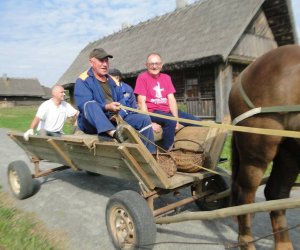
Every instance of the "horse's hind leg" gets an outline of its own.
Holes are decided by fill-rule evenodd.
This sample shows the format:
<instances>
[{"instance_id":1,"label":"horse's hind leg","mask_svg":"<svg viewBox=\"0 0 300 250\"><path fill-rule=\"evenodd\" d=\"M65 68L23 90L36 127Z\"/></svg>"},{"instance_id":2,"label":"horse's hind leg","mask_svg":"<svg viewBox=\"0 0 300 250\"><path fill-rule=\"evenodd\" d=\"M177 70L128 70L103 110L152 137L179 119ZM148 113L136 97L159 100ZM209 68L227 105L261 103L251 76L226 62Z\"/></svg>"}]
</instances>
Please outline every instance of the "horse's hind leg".
<instances>
[{"instance_id":1,"label":"horse's hind leg","mask_svg":"<svg viewBox=\"0 0 300 250\"><path fill-rule=\"evenodd\" d=\"M286 143L280 149L276 157L273 162L272 172L268 181L266 185L265 191L265 195L267 200L271 200L287 198L289 197L290 191L297 177L298 173L298 164L297 160L291 152L285 148ZM287 221L285 215L285 210L280 210L278 211L272 211L270 214L273 230L274 235L275 247L276 250L292 250L293 248L287 229Z\"/></svg>"},{"instance_id":2,"label":"horse's hind leg","mask_svg":"<svg viewBox=\"0 0 300 250\"><path fill-rule=\"evenodd\" d=\"M238 175L237 180L239 192L238 193L238 203L235 205L250 204L255 202L255 195L258 187L262 179L263 175L263 171L256 166L246 163L241 162L240 164L241 168ZM242 246L241 245L240 249L245 250L251 250L255 249L254 243L252 243L253 239L251 230L252 222L251 214L246 214L244 215L238 216L239 232L239 242ZM246 175L248 177L246 180ZM266 167L261 168L267 168Z\"/></svg>"},{"instance_id":3,"label":"horse's hind leg","mask_svg":"<svg viewBox=\"0 0 300 250\"><path fill-rule=\"evenodd\" d=\"M262 143L258 136L239 134L240 136L233 138L238 141L233 142L233 154L239 155L238 159L233 156L232 169L233 170L232 177L232 205L237 205L250 204L254 202L257 189L260 184L268 164L275 156L277 143L273 143L271 148L268 143ZM254 243L252 243L253 239L251 231L251 215L249 214L238 216L239 236L240 249L247 250L251 250L255 249Z\"/></svg>"}]
</instances>

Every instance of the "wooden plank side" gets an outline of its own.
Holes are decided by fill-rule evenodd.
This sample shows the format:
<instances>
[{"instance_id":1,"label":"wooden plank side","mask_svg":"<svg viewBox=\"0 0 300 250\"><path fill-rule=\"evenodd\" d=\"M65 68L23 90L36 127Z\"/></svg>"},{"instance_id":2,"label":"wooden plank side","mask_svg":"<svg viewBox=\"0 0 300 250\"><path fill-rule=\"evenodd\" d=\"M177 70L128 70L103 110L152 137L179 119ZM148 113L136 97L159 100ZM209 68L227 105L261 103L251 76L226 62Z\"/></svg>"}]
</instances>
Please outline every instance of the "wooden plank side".
<instances>
[{"instance_id":1,"label":"wooden plank side","mask_svg":"<svg viewBox=\"0 0 300 250\"><path fill-rule=\"evenodd\" d=\"M174 189L190 183L199 181L209 176L210 174L210 173L203 171L204 172L192 173L188 173L178 172L171 178L170 179L170 186L167 188L171 189Z\"/></svg>"},{"instance_id":2,"label":"wooden plank side","mask_svg":"<svg viewBox=\"0 0 300 250\"><path fill-rule=\"evenodd\" d=\"M67 166L70 166L74 171L78 171L79 169L78 167L72 160L69 156L63 149L63 147L62 147L55 142L56 141L52 139L48 139L47 141L55 150L67 163Z\"/></svg>"},{"instance_id":3,"label":"wooden plank side","mask_svg":"<svg viewBox=\"0 0 300 250\"><path fill-rule=\"evenodd\" d=\"M132 147L133 148L128 148L128 149L130 153L138 162L142 167L145 172L151 179L155 185L156 187L163 188L167 189L170 185L170 178L172 178L173 177L168 177L167 175L150 153L149 152L150 155L143 154L143 153L139 147L134 148Z\"/></svg>"},{"instance_id":4,"label":"wooden plank side","mask_svg":"<svg viewBox=\"0 0 300 250\"><path fill-rule=\"evenodd\" d=\"M55 151L47 141L47 139L52 137L34 137L36 136L31 137L29 141L25 141L23 137L23 134L19 133L11 133L10 136L28 155L33 156L41 160L45 159L54 162L64 165L67 165L67 163L59 153Z\"/></svg>"},{"instance_id":5,"label":"wooden plank side","mask_svg":"<svg viewBox=\"0 0 300 250\"><path fill-rule=\"evenodd\" d=\"M120 145L119 150L123 156L127 161L129 163L128 166L129 168L137 178L138 180L142 182L143 185L147 187L150 192L150 190L153 191L155 187L155 186L150 177L144 170L135 158L130 154L128 149L125 147Z\"/></svg>"},{"instance_id":6,"label":"wooden plank side","mask_svg":"<svg viewBox=\"0 0 300 250\"><path fill-rule=\"evenodd\" d=\"M117 149L117 144L113 147L109 147L110 151L103 145L97 145L95 151L89 149L82 145L72 145L67 142L66 149L68 152L74 163L75 163L82 169L101 174L108 176L130 180L134 180L135 179L120 155ZM104 147L106 151L104 153L100 153Z\"/></svg>"}]
</instances>

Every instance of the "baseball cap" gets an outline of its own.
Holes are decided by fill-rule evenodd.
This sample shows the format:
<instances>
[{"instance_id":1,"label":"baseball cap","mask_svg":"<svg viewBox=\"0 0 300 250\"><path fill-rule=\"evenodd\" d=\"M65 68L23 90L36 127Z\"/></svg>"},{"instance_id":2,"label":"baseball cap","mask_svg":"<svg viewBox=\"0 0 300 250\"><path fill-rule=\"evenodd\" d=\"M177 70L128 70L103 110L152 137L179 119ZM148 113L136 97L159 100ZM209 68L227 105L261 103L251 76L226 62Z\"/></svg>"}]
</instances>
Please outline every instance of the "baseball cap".
<instances>
[{"instance_id":1,"label":"baseball cap","mask_svg":"<svg viewBox=\"0 0 300 250\"><path fill-rule=\"evenodd\" d=\"M111 68L113 69L109 69L109 75L122 77L122 73L120 72L121 71L116 68Z\"/></svg>"},{"instance_id":2,"label":"baseball cap","mask_svg":"<svg viewBox=\"0 0 300 250\"><path fill-rule=\"evenodd\" d=\"M109 54L102 48L96 48L92 50L89 56L90 59L94 57L98 59L103 59L109 57L109 58L113 58L113 56Z\"/></svg>"}]
</instances>

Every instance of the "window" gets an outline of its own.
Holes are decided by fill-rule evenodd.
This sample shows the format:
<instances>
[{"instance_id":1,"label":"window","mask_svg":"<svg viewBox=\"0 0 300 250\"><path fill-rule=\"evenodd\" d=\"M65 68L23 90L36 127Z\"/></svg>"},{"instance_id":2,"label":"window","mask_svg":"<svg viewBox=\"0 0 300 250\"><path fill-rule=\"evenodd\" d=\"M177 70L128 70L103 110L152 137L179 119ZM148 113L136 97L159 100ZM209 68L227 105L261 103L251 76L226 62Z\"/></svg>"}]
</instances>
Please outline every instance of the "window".
<instances>
[{"instance_id":1,"label":"window","mask_svg":"<svg viewBox=\"0 0 300 250\"><path fill-rule=\"evenodd\" d=\"M193 78L191 79L187 79L186 82L186 93L187 97L198 97L199 95L199 89L198 80L197 78Z\"/></svg>"}]
</instances>

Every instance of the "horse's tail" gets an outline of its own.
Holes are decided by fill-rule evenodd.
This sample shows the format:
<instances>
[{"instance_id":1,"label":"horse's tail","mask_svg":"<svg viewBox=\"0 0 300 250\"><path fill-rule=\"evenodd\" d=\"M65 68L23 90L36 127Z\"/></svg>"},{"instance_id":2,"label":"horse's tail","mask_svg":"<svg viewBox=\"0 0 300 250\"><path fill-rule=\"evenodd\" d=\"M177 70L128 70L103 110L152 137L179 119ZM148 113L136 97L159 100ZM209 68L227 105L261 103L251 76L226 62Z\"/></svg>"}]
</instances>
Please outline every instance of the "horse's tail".
<instances>
[{"instance_id":1,"label":"horse's tail","mask_svg":"<svg viewBox=\"0 0 300 250\"><path fill-rule=\"evenodd\" d=\"M231 172L232 170L231 179L232 179L231 186L231 204L232 206L237 205L237 200L238 192L236 183L239 170L240 160L239 155L236 144L235 133L237 132L233 132L232 136L231 147Z\"/></svg>"}]
</instances>

